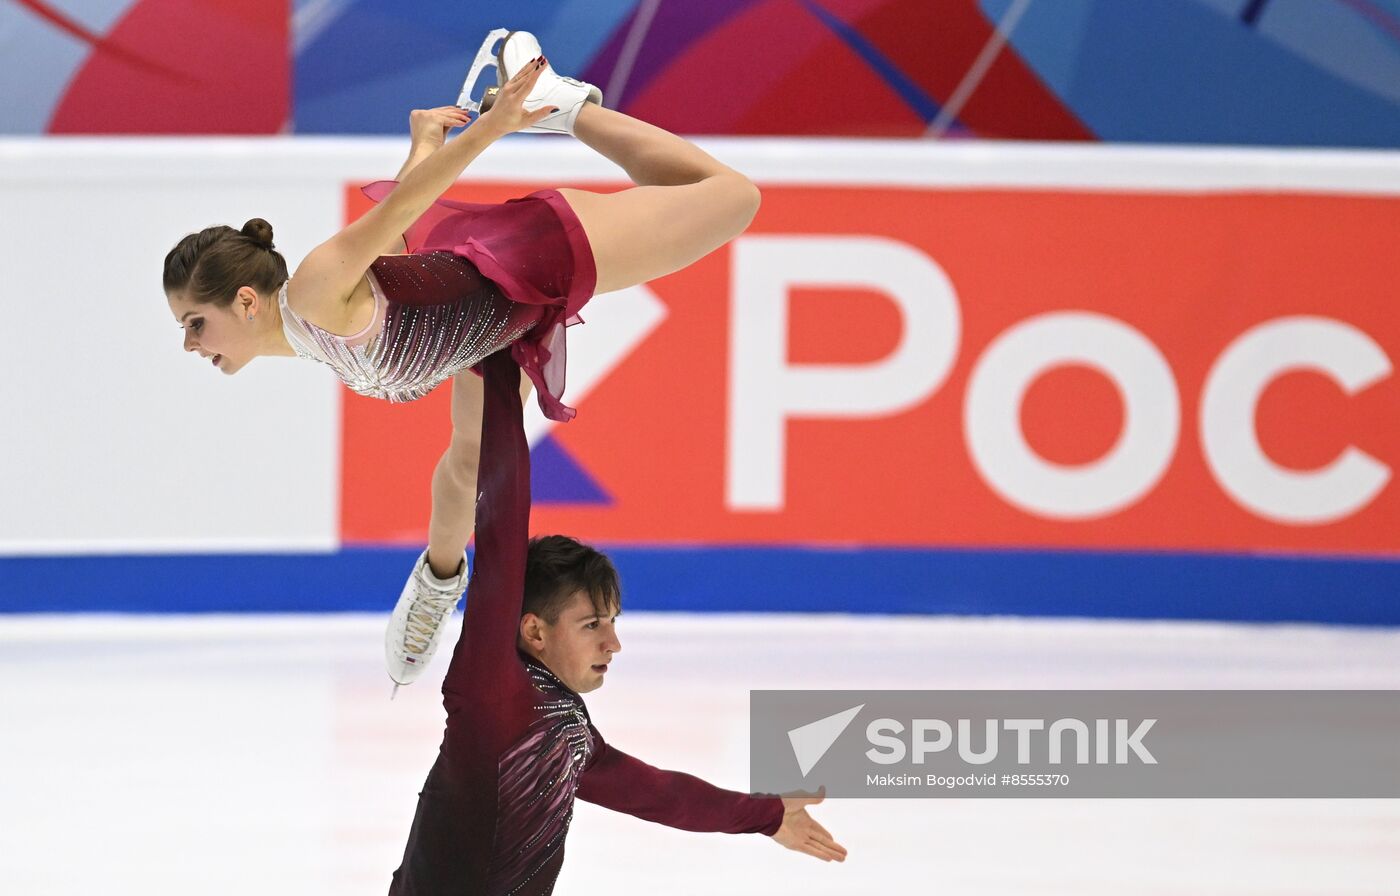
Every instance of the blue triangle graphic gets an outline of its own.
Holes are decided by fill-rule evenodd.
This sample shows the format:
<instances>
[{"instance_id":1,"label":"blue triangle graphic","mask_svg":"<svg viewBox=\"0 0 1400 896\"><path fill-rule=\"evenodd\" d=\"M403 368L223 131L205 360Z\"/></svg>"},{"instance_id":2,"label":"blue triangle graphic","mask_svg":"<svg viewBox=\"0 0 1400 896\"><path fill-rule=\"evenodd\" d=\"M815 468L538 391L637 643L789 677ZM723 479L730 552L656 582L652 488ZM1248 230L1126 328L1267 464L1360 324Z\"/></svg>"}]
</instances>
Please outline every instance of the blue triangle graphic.
<instances>
[{"instance_id":1,"label":"blue triangle graphic","mask_svg":"<svg viewBox=\"0 0 1400 896\"><path fill-rule=\"evenodd\" d=\"M531 483L532 499L535 503L612 505L612 499L590 475L564 450L552 436L546 436L531 449Z\"/></svg>"},{"instance_id":2,"label":"blue triangle graphic","mask_svg":"<svg viewBox=\"0 0 1400 896\"><path fill-rule=\"evenodd\" d=\"M867 38L857 29L812 0L801 0L802 5L829 29L855 53L909 106L927 123L932 123L939 115L940 105L912 79L905 75L895 62L886 56Z\"/></svg>"}]
</instances>

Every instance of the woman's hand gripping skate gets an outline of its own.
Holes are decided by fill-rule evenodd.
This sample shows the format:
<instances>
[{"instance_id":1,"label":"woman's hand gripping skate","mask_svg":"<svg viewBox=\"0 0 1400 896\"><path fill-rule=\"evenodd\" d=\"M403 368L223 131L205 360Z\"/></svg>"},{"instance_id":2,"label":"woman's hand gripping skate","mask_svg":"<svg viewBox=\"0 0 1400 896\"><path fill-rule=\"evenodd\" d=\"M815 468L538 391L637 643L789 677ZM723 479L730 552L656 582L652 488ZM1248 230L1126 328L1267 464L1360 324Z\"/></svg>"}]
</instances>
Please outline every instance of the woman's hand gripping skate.
<instances>
[{"instance_id":1,"label":"woman's hand gripping skate","mask_svg":"<svg viewBox=\"0 0 1400 896\"><path fill-rule=\"evenodd\" d=\"M547 61L542 57L538 57L522 68L500 88L490 109L481 115L474 127L486 127L501 136L519 131L536 124L559 110L551 106L528 111L524 105L545 67Z\"/></svg>"}]
</instances>

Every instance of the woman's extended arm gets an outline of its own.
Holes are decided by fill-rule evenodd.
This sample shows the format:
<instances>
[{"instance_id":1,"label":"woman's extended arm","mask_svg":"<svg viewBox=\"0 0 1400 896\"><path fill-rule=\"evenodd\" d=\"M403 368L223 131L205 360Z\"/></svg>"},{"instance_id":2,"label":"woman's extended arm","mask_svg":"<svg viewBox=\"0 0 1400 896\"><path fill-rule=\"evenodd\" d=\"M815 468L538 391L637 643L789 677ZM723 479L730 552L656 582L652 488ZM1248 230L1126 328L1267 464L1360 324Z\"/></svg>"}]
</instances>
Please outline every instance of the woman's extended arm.
<instances>
[{"instance_id":1,"label":"woman's extended arm","mask_svg":"<svg viewBox=\"0 0 1400 896\"><path fill-rule=\"evenodd\" d=\"M393 180L401 182L411 171L445 144L448 133L454 128L463 127L469 123L467 112L456 106L443 106L431 109L415 109L410 112L410 151L408 157Z\"/></svg>"},{"instance_id":2,"label":"woman's extended arm","mask_svg":"<svg viewBox=\"0 0 1400 896\"><path fill-rule=\"evenodd\" d=\"M465 126L469 121L466 111L456 106L444 106L431 109L415 109L410 112L410 148L408 157L394 179L400 182L416 167L444 145L447 135L452 129ZM400 234L380 250L380 254L395 254L407 251L403 238Z\"/></svg>"},{"instance_id":3,"label":"woman's extended arm","mask_svg":"<svg viewBox=\"0 0 1400 896\"><path fill-rule=\"evenodd\" d=\"M522 105L540 75L540 66L528 66L503 85L491 110L455 138L416 164L386 199L309 254L295 273L295 301L302 315L313 319L336 314L384 246L392 243L453 184L470 162L500 137L529 126L551 113L548 106L528 113Z\"/></svg>"}]
</instances>

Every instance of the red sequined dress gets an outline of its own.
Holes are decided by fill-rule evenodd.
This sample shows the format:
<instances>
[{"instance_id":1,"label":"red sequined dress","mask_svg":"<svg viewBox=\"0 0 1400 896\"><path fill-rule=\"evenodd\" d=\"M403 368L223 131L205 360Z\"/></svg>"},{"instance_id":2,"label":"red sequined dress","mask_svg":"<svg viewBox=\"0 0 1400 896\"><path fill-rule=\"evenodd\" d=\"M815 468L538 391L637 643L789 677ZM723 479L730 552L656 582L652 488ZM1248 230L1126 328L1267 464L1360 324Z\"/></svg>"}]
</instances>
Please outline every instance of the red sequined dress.
<instances>
[{"instance_id":1,"label":"red sequined dress","mask_svg":"<svg viewBox=\"0 0 1400 896\"><path fill-rule=\"evenodd\" d=\"M305 320L288 306L286 283L278 294L285 333L296 354L328 365L356 393L400 403L422 397L456 373L474 368L487 356L509 346L512 357L535 384L544 415L563 422L573 418L575 411L564 404L567 327L581 322L578 313L591 296L597 279L593 256L581 223L560 193L548 189L497 205L439 200L403 235L410 254L380 256L366 274L375 299L375 314L366 330L350 336L333 334ZM379 202L397 184L382 180L366 187L364 193Z\"/></svg>"}]
</instances>

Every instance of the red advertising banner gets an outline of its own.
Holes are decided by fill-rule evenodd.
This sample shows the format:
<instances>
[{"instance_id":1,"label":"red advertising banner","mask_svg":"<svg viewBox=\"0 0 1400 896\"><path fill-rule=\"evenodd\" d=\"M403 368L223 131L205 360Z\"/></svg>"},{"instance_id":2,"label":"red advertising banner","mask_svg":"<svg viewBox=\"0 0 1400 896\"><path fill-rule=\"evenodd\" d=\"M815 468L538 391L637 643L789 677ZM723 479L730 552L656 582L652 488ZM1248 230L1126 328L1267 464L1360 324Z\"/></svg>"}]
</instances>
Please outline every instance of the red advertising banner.
<instances>
[{"instance_id":1,"label":"red advertising banner","mask_svg":"<svg viewBox=\"0 0 1400 896\"><path fill-rule=\"evenodd\" d=\"M1390 360L1400 351L1399 260L1400 198L1324 194L789 186L765 188L763 207L746 235L687 269L649 284L632 298L658 307L656 324L631 341L611 338L603 322L571 330L570 340L595 340L610 357L607 371L578 402L579 417L535 438L536 531L560 531L609 543L1067 547L1394 555L1400 552L1400 502L1391 479L1400 455L1400 393ZM422 401L398 407L345 393L342 533L346 542L422 542L427 534L432 469L451 435L447 386ZM462 186L453 197L495 202L538 188L524 183ZM368 202L351 189L347 212L361 214ZM621 294L596 296L588 310L626 300Z\"/></svg>"}]
</instances>

